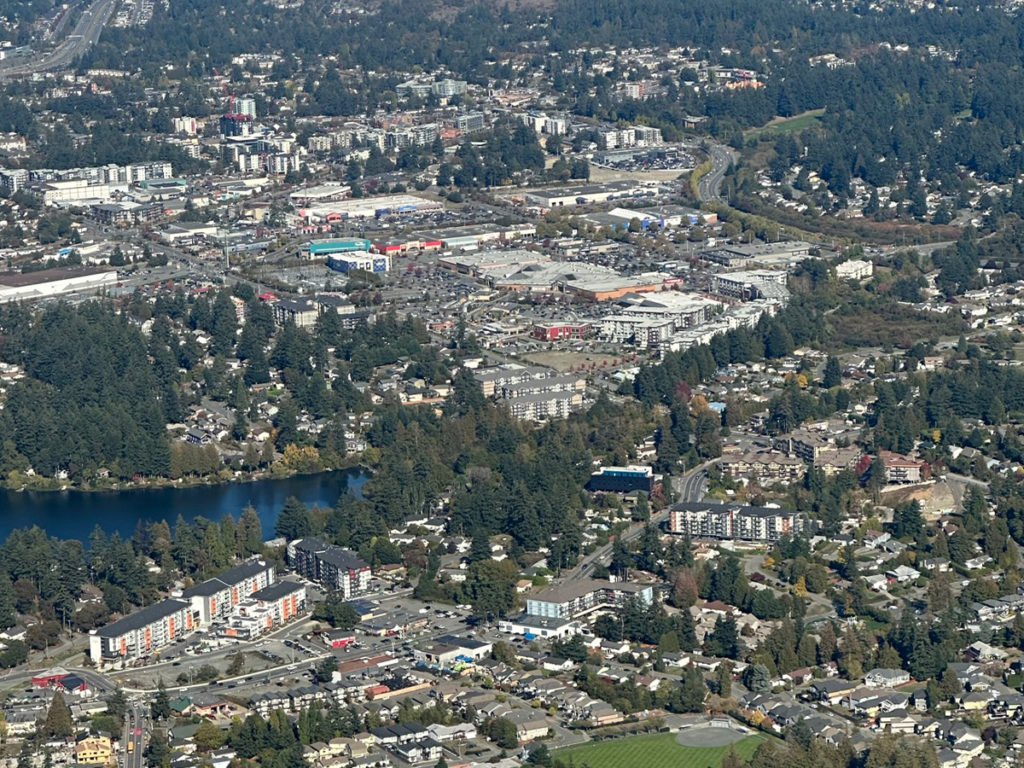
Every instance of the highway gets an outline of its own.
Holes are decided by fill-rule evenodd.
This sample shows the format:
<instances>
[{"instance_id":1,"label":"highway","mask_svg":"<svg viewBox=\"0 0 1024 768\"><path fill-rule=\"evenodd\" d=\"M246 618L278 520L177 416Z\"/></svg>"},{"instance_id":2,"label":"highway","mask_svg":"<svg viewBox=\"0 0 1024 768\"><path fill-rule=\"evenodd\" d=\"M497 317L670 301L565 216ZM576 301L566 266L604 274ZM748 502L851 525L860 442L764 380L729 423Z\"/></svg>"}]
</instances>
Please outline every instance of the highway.
<instances>
[{"instance_id":1,"label":"highway","mask_svg":"<svg viewBox=\"0 0 1024 768\"><path fill-rule=\"evenodd\" d=\"M67 67L98 41L104 27L111 17L117 5L117 0L95 0L92 4L84 11L70 34L50 52L0 61L0 77L24 75Z\"/></svg>"},{"instance_id":2,"label":"highway","mask_svg":"<svg viewBox=\"0 0 1024 768\"><path fill-rule=\"evenodd\" d=\"M725 146L712 144L707 148L713 167L698 181L698 195L700 202L720 201L721 186L724 176L734 160L734 152Z\"/></svg>"}]
</instances>

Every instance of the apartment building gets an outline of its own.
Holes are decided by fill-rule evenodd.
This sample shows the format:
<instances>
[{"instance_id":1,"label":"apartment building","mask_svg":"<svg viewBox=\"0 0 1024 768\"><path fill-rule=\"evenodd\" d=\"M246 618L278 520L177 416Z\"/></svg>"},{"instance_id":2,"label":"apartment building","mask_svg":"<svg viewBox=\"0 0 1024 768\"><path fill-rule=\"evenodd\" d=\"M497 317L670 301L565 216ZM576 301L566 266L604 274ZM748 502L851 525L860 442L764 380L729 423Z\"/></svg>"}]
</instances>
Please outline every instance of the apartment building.
<instances>
[{"instance_id":1,"label":"apartment building","mask_svg":"<svg viewBox=\"0 0 1024 768\"><path fill-rule=\"evenodd\" d=\"M258 559L252 559L222 573L217 577L205 581L183 591L182 597L190 602L195 620L201 626L208 626L216 620L225 619L234 612L241 601L274 583L275 579L275 569L274 565Z\"/></svg>"},{"instance_id":2,"label":"apartment building","mask_svg":"<svg viewBox=\"0 0 1024 768\"><path fill-rule=\"evenodd\" d=\"M132 613L117 621L90 632L90 658L97 664L107 661L136 659L145 656L194 630L195 626L190 602L177 599L167 599Z\"/></svg>"},{"instance_id":3,"label":"apartment building","mask_svg":"<svg viewBox=\"0 0 1024 768\"><path fill-rule=\"evenodd\" d=\"M305 585L296 581L282 580L255 592L237 605L233 614L221 628L219 632L225 636L246 639L252 639L287 623L305 612L307 608L307 593Z\"/></svg>"},{"instance_id":4,"label":"apartment building","mask_svg":"<svg viewBox=\"0 0 1024 768\"><path fill-rule=\"evenodd\" d=\"M454 127L461 132L465 133L469 133L483 130L486 126L485 115L481 112L471 112L462 115L456 116L453 123Z\"/></svg>"},{"instance_id":5,"label":"apartment building","mask_svg":"<svg viewBox=\"0 0 1024 768\"><path fill-rule=\"evenodd\" d=\"M635 491L643 491L649 494L654 491L655 479L651 466L627 466L623 467L607 466L593 473L586 486L588 490L597 491L629 493Z\"/></svg>"},{"instance_id":6,"label":"apartment building","mask_svg":"<svg viewBox=\"0 0 1024 768\"><path fill-rule=\"evenodd\" d=\"M480 384L485 396L497 398L518 419L538 421L547 418L565 417L582 407L586 384L585 378L572 374L558 375L553 369L510 364L475 371L474 376Z\"/></svg>"},{"instance_id":7,"label":"apartment building","mask_svg":"<svg viewBox=\"0 0 1024 768\"><path fill-rule=\"evenodd\" d=\"M345 598L364 593L368 590L371 576L371 567L355 554L344 548L329 544L313 536L289 542L287 549L288 562L295 572L330 589L338 590Z\"/></svg>"},{"instance_id":8,"label":"apartment building","mask_svg":"<svg viewBox=\"0 0 1024 768\"><path fill-rule=\"evenodd\" d=\"M551 587L527 599L526 615L554 619L572 619L598 608L621 605L634 598L648 605L653 601L653 587L649 585L588 579L580 579L565 582L559 585Z\"/></svg>"},{"instance_id":9,"label":"apartment building","mask_svg":"<svg viewBox=\"0 0 1024 768\"><path fill-rule=\"evenodd\" d=\"M554 341L566 339L574 339L579 340L589 337L592 331L592 326L586 322L548 322L544 323L535 323L531 331L534 338L545 341Z\"/></svg>"},{"instance_id":10,"label":"apartment building","mask_svg":"<svg viewBox=\"0 0 1024 768\"><path fill-rule=\"evenodd\" d=\"M774 442L774 448L788 455L796 457L808 463L814 463L828 452L836 447L826 439L816 434L805 431L797 431L792 433L778 437Z\"/></svg>"},{"instance_id":11,"label":"apartment building","mask_svg":"<svg viewBox=\"0 0 1024 768\"><path fill-rule=\"evenodd\" d=\"M307 300L280 299L273 304L273 313L276 322L280 327L290 322L301 328L311 327L315 324L319 314L317 307Z\"/></svg>"},{"instance_id":12,"label":"apartment building","mask_svg":"<svg viewBox=\"0 0 1024 768\"><path fill-rule=\"evenodd\" d=\"M895 484L917 483L930 477L930 467L926 461L887 451L880 451L879 456L885 468L886 482Z\"/></svg>"},{"instance_id":13,"label":"apartment building","mask_svg":"<svg viewBox=\"0 0 1024 768\"><path fill-rule=\"evenodd\" d=\"M768 299L780 301L788 300L789 294L787 287L788 274L784 271L766 270L753 270L712 275L711 286L712 293L730 299L745 301L760 299Z\"/></svg>"},{"instance_id":14,"label":"apartment building","mask_svg":"<svg viewBox=\"0 0 1024 768\"><path fill-rule=\"evenodd\" d=\"M782 509L753 507L730 504L700 502L694 503L682 502L670 507L670 529L672 533L688 535L693 538L707 538L755 541L774 541L785 535L801 533L805 526L804 518L794 512Z\"/></svg>"},{"instance_id":15,"label":"apartment building","mask_svg":"<svg viewBox=\"0 0 1024 768\"><path fill-rule=\"evenodd\" d=\"M754 481L763 486L771 485L779 482L792 483L802 479L807 469L804 461L799 458L773 452L749 453L725 456L718 462L722 471L734 479L745 479Z\"/></svg>"},{"instance_id":16,"label":"apartment building","mask_svg":"<svg viewBox=\"0 0 1024 768\"><path fill-rule=\"evenodd\" d=\"M104 765L110 762L112 757L112 743L110 738L105 736L87 736L76 743L74 748L75 762L80 765Z\"/></svg>"},{"instance_id":17,"label":"apartment building","mask_svg":"<svg viewBox=\"0 0 1024 768\"><path fill-rule=\"evenodd\" d=\"M836 265L835 269L837 275L840 279L855 280L861 280L872 276L873 272L873 263L865 260L849 260Z\"/></svg>"}]
</instances>

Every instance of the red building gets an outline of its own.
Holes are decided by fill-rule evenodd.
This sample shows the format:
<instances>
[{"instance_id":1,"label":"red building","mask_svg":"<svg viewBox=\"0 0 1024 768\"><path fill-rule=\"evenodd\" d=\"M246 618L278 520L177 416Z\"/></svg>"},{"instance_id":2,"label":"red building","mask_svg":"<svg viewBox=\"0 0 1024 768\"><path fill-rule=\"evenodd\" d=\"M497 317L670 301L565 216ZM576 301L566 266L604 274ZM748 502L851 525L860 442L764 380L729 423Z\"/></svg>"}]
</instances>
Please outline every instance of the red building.
<instances>
[{"instance_id":1,"label":"red building","mask_svg":"<svg viewBox=\"0 0 1024 768\"><path fill-rule=\"evenodd\" d=\"M592 329L590 323L538 323L533 326L533 336L537 339L547 341L554 341L564 339L583 339L590 335Z\"/></svg>"},{"instance_id":2,"label":"red building","mask_svg":"<svg viewBox=\"0 0 1024 768\"><path fill-rule=\"evenodd\" d=\"M31 678L32 685L39 688L55 687L63 679L71 674L66 670L59 667L55 667L40 673Z\"/></svg>"},{"instance_id":3,"label":"red building","mask_svg":"<svg viewBox=\"0 0 1024 768\"><path fill-rule=\"evenodd\" d=\"M384 255L397 256L404 255L412 251L436 251L441 249L443 243L439 240L405 240L399 238L373 242L371 248L372 252Z\"/></svg>"}]
</instances>

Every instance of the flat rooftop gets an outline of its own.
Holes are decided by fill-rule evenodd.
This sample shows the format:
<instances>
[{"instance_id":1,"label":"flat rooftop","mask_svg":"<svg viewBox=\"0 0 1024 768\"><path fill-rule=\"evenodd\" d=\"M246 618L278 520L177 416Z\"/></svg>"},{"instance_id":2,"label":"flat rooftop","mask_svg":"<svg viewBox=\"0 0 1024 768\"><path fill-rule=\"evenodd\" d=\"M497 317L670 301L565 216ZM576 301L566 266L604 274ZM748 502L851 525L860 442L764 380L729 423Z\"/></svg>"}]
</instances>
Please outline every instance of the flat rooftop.
<instances>
[{"instance_id":1,"label":"flat rooftop","mask_svg":"<svg viewBox=\"0 0 1024 768\"><path fill-rule=\"evenodd\" d=\"M78 277L84 277L106 272L114 271L103 267L88 267L80 269L57 268L25 273L6 273L0 274L0 285L11 287L22 287L53 282Z\"/></svg>"}]
</instances>

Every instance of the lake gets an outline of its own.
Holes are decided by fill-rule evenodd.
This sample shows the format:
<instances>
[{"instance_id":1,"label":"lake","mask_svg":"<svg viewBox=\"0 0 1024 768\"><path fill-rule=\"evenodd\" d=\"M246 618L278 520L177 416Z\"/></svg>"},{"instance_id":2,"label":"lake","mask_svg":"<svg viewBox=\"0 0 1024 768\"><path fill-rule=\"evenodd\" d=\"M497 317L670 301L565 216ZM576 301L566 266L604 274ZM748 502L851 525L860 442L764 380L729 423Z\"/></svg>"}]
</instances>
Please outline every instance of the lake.
<instances>
[{"instance_id":1,"label":"lake","mask_svg":"<svg viewBox=\"0 0 1024 768\"><path fill-rule=\"evenodd\" d=\"M333 506L341 494L348 493L361 496L361 487L369 475L359 468L273 479L269 478L246 483L197 486L186 488L140 489L105 492L61 491L47 492L20 492L0 490L0 542L4 541L12 530L39 524L49 535L64 539L79 539L87 543L89 534L97 524L108 533L118 532L125 538L134 533L138 520L155 521L166 520L172 527L179 514L187 521L199 516L218 521L227 513L237 518L245 507L251 505L258 511L262 524L264 538L272 538L276 519L287 497L294 496L309 506Z\"/></svg>"}]
</instances>

